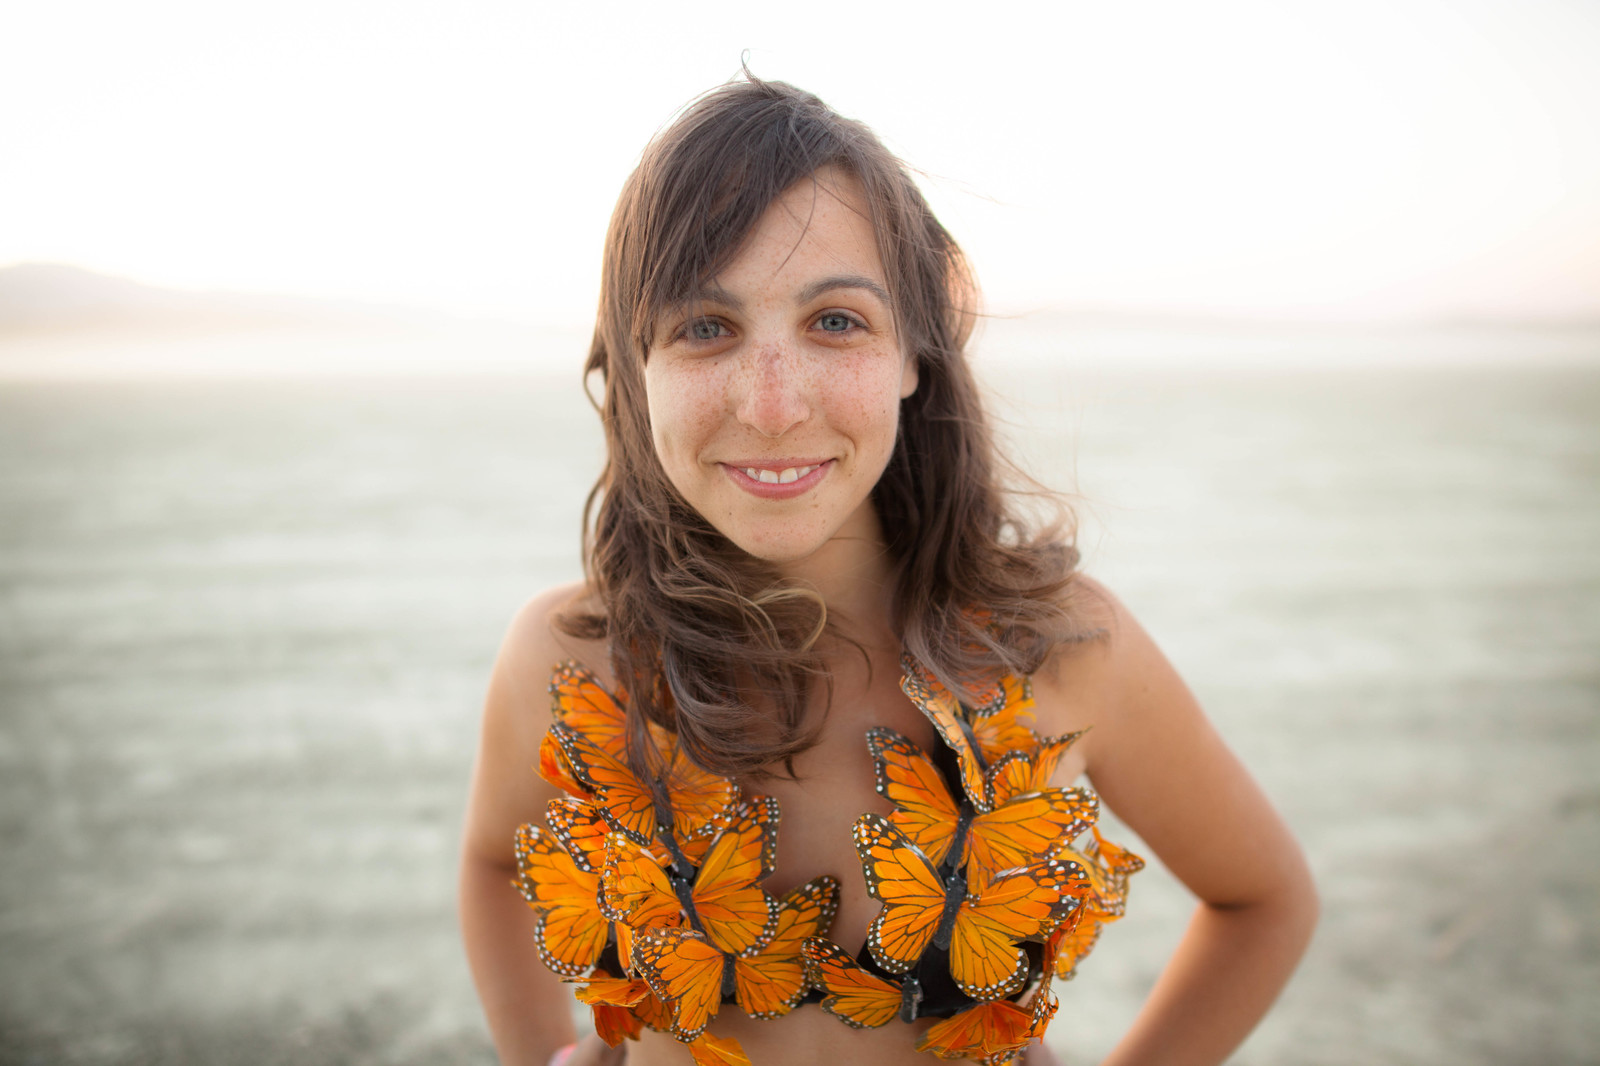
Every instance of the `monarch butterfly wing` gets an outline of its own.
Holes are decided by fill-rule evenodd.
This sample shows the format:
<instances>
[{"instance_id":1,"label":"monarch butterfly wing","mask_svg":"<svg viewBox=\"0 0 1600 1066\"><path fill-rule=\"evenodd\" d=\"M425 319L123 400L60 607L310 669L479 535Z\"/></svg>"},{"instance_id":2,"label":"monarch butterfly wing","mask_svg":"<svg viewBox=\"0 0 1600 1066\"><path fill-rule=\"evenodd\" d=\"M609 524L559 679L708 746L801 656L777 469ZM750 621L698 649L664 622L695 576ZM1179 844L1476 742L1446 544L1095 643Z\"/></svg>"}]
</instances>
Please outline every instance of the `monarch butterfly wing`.
<instances>
[{"instance_id":1,"label":"monarch butterfly wing","mask_svg":"<svg viewBox=\"0 0 1600 1066\"><path fill-rule=\"evenodd\" d=\"M991 1000L1005 997L1021 989L1029 973L1029 959L1016 942L1043 933L1069 915L1088 888L1082 866L1068 860L1053 859L1009 871L979 886L979 891L962 902L956 916L950 948L950 971L959 989L976 1000Z\"/></svg>"},{"instance_id":2,"label":"monarch butterfly wing","mask_svg":"<svg viewBox=\"0 0 1600 1066\"><path fill-rule=\"evenodd\" d=\"M721 949L735 955L751 953L769 941L777 927L779 907L757 883L770 874L775 864L779 811L777 802L770 797L755 797L738 805L719 821L719 831L702 859L692 892L694 908L707 936Z\"/></svg>"},{"instance_id":3,"label":"monarch butterfly wing","mask_svg":"<svg viewBox=\"0 0 1600 1066\"><path fill-rule=\"evenodd\" d=\"M806 967L800 948L805 938L824 934L830 926L838 904L838 882L830 876L823 875L791 891L782 899L776 931L767 945L753 956L735 958L735 997L741 1008L752 1017L765 1020L786 1014L804 998L806 987Z\"/></svg>"},{"instance_id":4,"label":"monarch butterfly wing","mask_svg":"<svg viewBox=\"0 0 1600 1066\"><path fill-rule=\"evenodd\" d=\"M975 815L966 840L966 858L992 875L1010 868L1026 866L1059 853L1094 823L1098 815L1098 798L1090 789L1053 789L1016 796L993 810Z\"/></svg>"},{"instance_id":5,"label":"monarch butterfly wing","mask_svg":"<svg viewBox=\"0 0 1600 1066\"><path fill-rule=\"evenodd\" d=\"M600 909L610 919L636 927L681 925L683 920L680 902L658 858L624 834L613 832L607 838L605 860L600 876Z\"/></svg>"},{"instance_id":6,"label":"monarch butterfly wing","mask_svg":"<svg viewBox=\"0 0 1600 1066\"><path fill-rule=\"evenodd\" d=\"M672 1029L674 1022L673 1011L652 989L649 994L628 1010L630 1014L652 1030L666 1033Z\"/></svg>"},{"instance_id":7,"label":"monarch butterfly wing","mask_svg":"<svg viewBox=\"0 0 1600 1066\"><path fill-rule=\"evenodd\" d=\"M1032 1013L1004 1000L995 1002L982 1002L934 1024L923 1033L916 1045L918 1052L929 1052L943 1059L982 1059L1020 1050L1030 1039Z\"/></svg>"},{"instance_id":8,"label":"monarch butterfly wing","mask_svg":"<svg viewBox=\"0 0 1600 1066\"><path fill-rule=\"evenodd\" d=\"M810 937L803 941L802 949L806 962L809 983L823 991L822 1009L855 1028L877 1028L895 1018L902 1004L902 988L863 969L849 954L832 942L820 937Z\"/></svg>"},{"instance_id":9,"label":"monarch butterfly wing","mask_svg":"<svg viewBox=\"0 0 1600 1066\"><path fill-rule=\"evenodd\" d=\"M1081 904L1056 927L1045 940L1041 980L1028 997L1026 1002L1031 1018L1029 1037L1042 1037L1050 1021L1058 1011L1059 1003L1052 987L1056 974L1057 953L1059 940L1056 934L1062 929L1075 923L1086 909Z\"/></svg>"},{"instance_id":10,"label":"monarch butterfly wing","mask_svg":"<svg viewBox=\"0 0 1600 1066\"><path fill-rule=\"evenodd\" d=\"M599 975L574 991L576 998L591 1007L592 1019L596 1033L611 1047L615 1047L625 1038L638 1039L641 1027L640 1021L630 1009L635 1007L651 993L645 981Z\"/></svg>"},{"instance_id":11,"label":"monarch butterfly wing","mask_svg":"<svg viewBox=\"0 0 1600 1066\"><path fill-rule=\"evenodd\" d=\"M694 1066L751 1066L751 1061L736 1039L730 1038L719 1038L709 1032L704 1032L688 1044Z\"/></svg>"},{"instance_id":12,"label":"monarch butterfly wing","mask_svg":"<svg viewBox=\"0 0 1600 1066\"><path fill-rule=\"evenodd\" d=\"M650 929L640 932L634 943L635 965L654 993L672 1012L672 1031L684 1041L694 1040L715 1015L720 1004L724 955L702 935L691 930L678 928Z\"/></svg>"},{"instance_id":13,"label":"monarch butterfly wing","mask_svg":"<svg viewBox=\"0 0 1600 1066\"><path fill-rule=\"evenodd\" d=\"M591 1005L602 1004L624 1007L636 1006L650 991L646 982L636 979L614 977L602 972L579 981L574 991L575 998L580 1002Z\"/></svg>"},{"instance_id":14,"label":"monarch butterfly wing","mask_svg":"<svg viewBox=\"0 0 1600 1066\"><path fill-rule=\"evenodd\" d=\"M884 905L868 930L868 944L879 965L894 974L911 971L933 937L945 907L946 891L932 863L881 815L869 812L859 817L854 825L854 840L863 868L869 892Z\"/></svg>"},{"instance_id":15,"label":"monarch butterfly wing","mask_svg":"<svg viewBox=\"0 0 1600 1066\"><path fill-rule=\"evenodd\" d=\"M610 827L591 804L564 797L551 800L548 805L546 821L559 842L580 868L588 872L598 873L604 862L606 840Z\"/></svg>"},{"instance_id":16,"label":"monarch butterfly wing","mask_svg":"<svg viewBox=\"0 0 1600 1066\"><path fill-rule=\"evenodd\" d=\"M1008 675L1002 683L1003 697L999 707L988 713L976 712L971 718L972 732L986 761L997 760L1009 751L1018 750L1031 753L1039 746L1039 738L1031 728L1034 718L1031 684L1027 679Z\"/></svg>"},{"instance_id":17,"label":"monarch butterfly wing","mask_svg":"<svg viewBox=\"0 0 1600 1066\"><path fill-rule=\"evenodd\" d=\"M549 728L579 783L593 793L599 814L616 830L626 834L642 845L648 845L655 835L657 824L654 796L632 773L620 759L575 730L557 722Z\"/></svg>"},{"instance_id":18,"label":"monarch butterfly wing","mask_svg":"<svg viewBox=\"0 0 1600 1066\"><path fill-rule=\"evenodd\" d=\"M615 1048L625 1039L639 1039L642 1027L640 1021L629 1008L605 1004L593 1004L591 1008L591 1020L596 1034L611 1047Z\"/></svg>"},{"instance_id":19,"label":"monarch butterfly wing","mask_svg":"<svg viewBox=\"0 0 1600 1066\"><path fill-rule=\"evenodd\" d=\"M985 779L985 795L989 810L998 807L1021 795L1036 790L1033 785L1035 775L1032 759L1025 751L1010 751L989 766Z\"/></svg>"},{"instance_id":20,"label":"monarch butterfly wing","mask_svg":"<svg viewBox=\"0 0 1600 1066\"><path fill-rule=\"evenodd\" d=\"M963 701L974 717L987 717L997 713L1005 708L1008 696L1005 680L992 674L963 678Z\"/></svg>"},{"instance_id":21,"label":"monarch butterfly wing","mask_svg":"<svg viewBox=\"0 0 1600 1066\"><path fill-rule=\"evenodd\" d=\"M737 801L739 793L737 785L730 779L707 772L694 765L680 749L675 748L670 764L668 798L675 835L680 838L691 838L702 831Z\"/></svg>"},{"instance_id":22,"label":"monarch butterfly wing","mask_svg":"<svg viewBox=\"0 0 1600 1066\"><path fill-rule=\"evenodd\" d=\"M596 965L609 937L610 923L597 909L598 875L582 870L552 835L530 824L519 827L515 840L515 852L519 873L515 883L529 906L541 915L534 931L537 952L548 968L563 976L576 976L587 972Z\"/></svg>"},{"instance_id":23,"label":"monarch butterfly wing","mask_svg":"<svg viewBox=\"0 0 1600 1066\"><path fill-rule=\"evenodd\" d=\"M945 687L929 674L910 655L902 656L903 677L901 683L902 690L932 723L946 745L957 754L963 787L975 805L985 806L985 763L971 734L956 700Z\"/></svg>"},{"instance_id":24,"label":"monarch butterfly wing","mask_svg":"<svg viewBox=\"0 0 1600 1066\"><path fill-rule=\"evenodd\" d=\"M1096 828L1094 832L1094 842L1090 850L1088 867L1096 898L1094 902L1096 908L1106 920L1115 920L1124 914L1129 877L1145 867L1144 860L1137 855L1105 839Z\"/></svg>"},{"instance_id":25,"label":"monarch butterfly wing","mask_svg":"<svg viewBox=\"0 0 1600 1066\"><path fill-rule=\"evenodd\" d=\"M784 914L793 916L787 927L793 931L793 944L797 955L804 939L813 936L825 936L830 930L839 906L839 881L830 875L821 875L789 891L780 901Z\"/></svg>"},{"instance_id":26,"label":"monarch butterfly wing","mask_svg":"<svg viewBox=\"0 0 1600 1066\"><path fill-rule=\"evenodd\" d=\"M1039 747L1032 760L1034 775L1031 789L1042 789L1050 786L1054 774L1063 756L1084 734L1087 730L1081 730L1070 733L1045 738L1039 742Z\"/></svg>"},{"instance_id":27,"label":"monarch butterfly wing","mask_svg":"<svg viewBox=\"0 0 1600 1066\"><path fill-rule=\"evenodd\" d=\"M594 674L576 661L569 660L556 665L549 688L553 699L552 711L556 721L581 734L596 745L620 760L625 754L626 714L617 700L601 686Z\"/></svg>"},{"instance_id":28,"label":"monarch butterfly wing","mask_svg":"<svg viewBox=\"0 0 1600 1066\"><path fill-rule=\"evenodd\" d=\"M873 727L867 731L868 745L874 759L876 791L896 806L889 820L937 866L945 858L956 832L959 810L937 768L917 746L899 733L884 727Z\"/></svg>"},{"instance_id":29,"label":"monarch butterfly wing","mask_svg":"<svg viewBox=\"0 0 1600 1066\"><path fill-rule=\"evenodd\" d=\"M592 799L592 792L578 780L553 731L547 731L540 744L538 772L543 779L574 797L583 800Z\"/></svg>"},{"instance_id":30,"label":"monarch butterfly wing","mask_svg":"<svg viewBox=\"0 0 1600 1066\"><path fill-rule=\"evenodd\" d=\"M1098 940L1104 924L1102 916L1087 904L1075 911L1046 942L1047 977L1052 970L1054 976L1063 980L1069 980L1075 976L1078 963L1091 952Z\"/></svg>"},{"instance_id":31,"label":"monarch butterfly wing","mask_svg":"<svg viewBox=\"0 0 1600 1066\"><path fill-rule=\"evenodd\" d=\"M1125 877L1143 869L1146 863L1140 856L1104 838L1097 829L1093 832L1097 861L1106 866L1115 873Z\"/></svg>"}]
</instances>

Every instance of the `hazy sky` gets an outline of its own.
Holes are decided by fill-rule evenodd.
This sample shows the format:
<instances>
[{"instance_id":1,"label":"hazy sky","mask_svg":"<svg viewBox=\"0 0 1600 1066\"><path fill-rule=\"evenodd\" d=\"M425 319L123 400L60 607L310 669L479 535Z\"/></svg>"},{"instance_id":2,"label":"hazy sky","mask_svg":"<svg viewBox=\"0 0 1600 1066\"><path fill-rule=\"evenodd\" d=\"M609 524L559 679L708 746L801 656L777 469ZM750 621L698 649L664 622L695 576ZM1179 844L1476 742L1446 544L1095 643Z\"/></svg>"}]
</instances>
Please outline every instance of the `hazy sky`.
<instances>
[{"instance_id":1,"label":"hazy sky","mask_svg":"<svg viewBox=\"0 0 1600 1066\"><path fill-rule=\"evenodd\" d=\"M906 5L594 4L477 0L448 4L286 0L260 4L146 0L9 4L0 25L0 262L66 261L159 284L302 293L577 322L592 317L601 239L614 196L644 143L688 98L734 74L745 49L756 74L793 81L870 125L920 170L936 207L973 256L993 307L1004 310L1051 305L1319 317L1600 314L1600 4L1592 0L980 4L905 18Z\"/></svg>"}]
</instances>

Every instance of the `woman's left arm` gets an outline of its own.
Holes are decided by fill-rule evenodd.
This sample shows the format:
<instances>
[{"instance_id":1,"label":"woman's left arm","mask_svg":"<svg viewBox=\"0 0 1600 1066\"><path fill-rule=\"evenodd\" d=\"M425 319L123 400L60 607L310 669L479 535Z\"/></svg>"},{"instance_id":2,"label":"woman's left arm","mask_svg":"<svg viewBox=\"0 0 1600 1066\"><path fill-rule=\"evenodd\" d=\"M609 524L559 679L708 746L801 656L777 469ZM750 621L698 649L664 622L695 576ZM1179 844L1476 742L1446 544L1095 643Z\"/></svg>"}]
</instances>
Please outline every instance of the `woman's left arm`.
<instances>
[{"instance_id":1,"label":"woman's left arm","mask_svg":"<svg viewBox=\"0 0 1600 1066\"><path fill-rule=\"evenodd\" d=\"M1110 594L1093 586L1106 618L1107 638L1063 653L1049 681L1088 698L1097 709L1084 751L1089 778L1107 805L1137 832L1171 872L1197 896L1199 903L1183 938L1125 1037L1117 1045L1103 1066L1214 1064L1224 1061L1264 1015L1293 972L1312 934L1318 909L1314 885L1301 849L1262 791L1213 728L1188 689L1145 631Z\"/></svg>"}]
</instances>

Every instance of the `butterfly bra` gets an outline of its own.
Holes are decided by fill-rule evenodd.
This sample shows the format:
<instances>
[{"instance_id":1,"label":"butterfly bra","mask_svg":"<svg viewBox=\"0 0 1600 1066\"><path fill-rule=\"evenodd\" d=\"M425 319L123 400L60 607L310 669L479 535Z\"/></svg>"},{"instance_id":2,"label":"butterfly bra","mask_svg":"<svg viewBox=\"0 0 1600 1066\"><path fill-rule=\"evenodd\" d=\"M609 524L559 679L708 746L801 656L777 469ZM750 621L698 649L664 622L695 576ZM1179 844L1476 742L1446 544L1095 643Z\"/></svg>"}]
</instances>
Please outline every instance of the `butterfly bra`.
<instances>
[{"instance_id":1,"label":"butterfly bra","mask_svg":"<svg viewBox=\"0 0 1600 1066\"><path fill-rule=\"evenodd\" d=\"M945 1058L1004 1064L1043 1032L1059 1006L1051 983L1071 977L1106 923L1123 915L1128 877L1144 862L1099 836L1097 798L1090 789L1052 787L1049 779L1078 734L1040 738L1031 727L1033 702L1028 680L1009 677L957 697L907 655L901 688L932 722L943 744L932 756L888 727L867 730L878 792L894 806L891 815L861 814L852 830L869 892L884 905L855 956L826 938L838 905L838 881L824 874L775 899L760 885L774 870L780 809L772 797L746 795L734 781L699 769L678 749L671 734L651 723L666 789L655 791L632 774L625 756L625 703L575 661L557 665L551 683L554 719L540 749L540 775L567 793L548 805L545 826L522 825L516 833L517 887L538 916L534 937L539 957L591 1007L596 1032L613 1047L648 1026L683 1040L700 1066L750 1063L737 1043L707 1031L721 1004L730 1002L758 1020L779 1017L809 999L856 1029L932 1016L943 1019L921 1033L916 1048Z\"/></svg>"}]
</instances>

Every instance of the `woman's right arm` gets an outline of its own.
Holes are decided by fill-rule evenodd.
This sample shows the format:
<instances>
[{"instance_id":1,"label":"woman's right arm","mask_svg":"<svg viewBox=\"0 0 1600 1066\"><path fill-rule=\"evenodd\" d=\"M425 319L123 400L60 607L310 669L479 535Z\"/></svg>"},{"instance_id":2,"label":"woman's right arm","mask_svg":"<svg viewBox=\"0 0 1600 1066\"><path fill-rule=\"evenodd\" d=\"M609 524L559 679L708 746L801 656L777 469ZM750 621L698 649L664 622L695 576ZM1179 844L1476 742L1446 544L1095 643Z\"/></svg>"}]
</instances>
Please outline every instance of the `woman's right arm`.
<instances>
[{"instance_id":1,"label":"woman's right arm","mask_svg":"<svg viewBox=\"0 0 1600 1066\"><path fill-rule=\"evenodd\" d=\"M560 794L537 774L539 745L550 722L548 685L553 665L574 653L557 642L549 618L571 600L577 589L568 588L549 591L526 605L513 621L499 651L488 688L479 745L470 786L459 875L459 913L467 956L500 1060L507 1066L546 1066L554 1052L575 1039L571 994L538 958L533 937L537 919L512 884L517 874L512 841L517 827L526 822L541 824L548 801Z\"/></svg>"}]
</instances>

